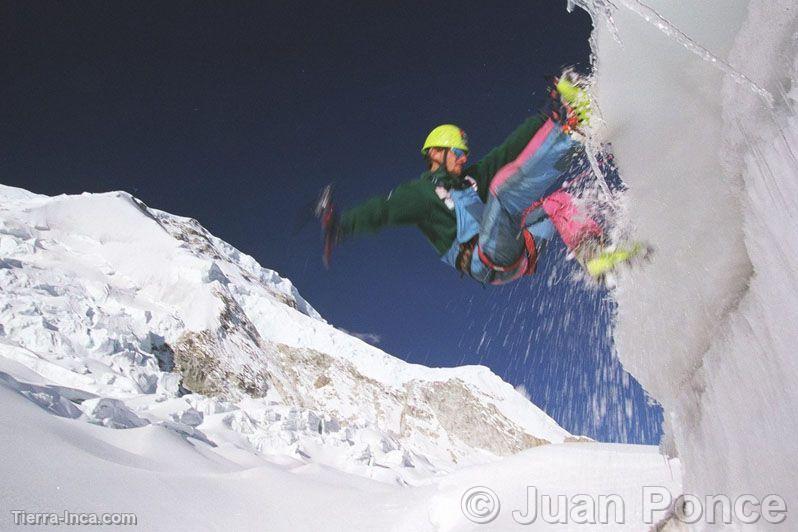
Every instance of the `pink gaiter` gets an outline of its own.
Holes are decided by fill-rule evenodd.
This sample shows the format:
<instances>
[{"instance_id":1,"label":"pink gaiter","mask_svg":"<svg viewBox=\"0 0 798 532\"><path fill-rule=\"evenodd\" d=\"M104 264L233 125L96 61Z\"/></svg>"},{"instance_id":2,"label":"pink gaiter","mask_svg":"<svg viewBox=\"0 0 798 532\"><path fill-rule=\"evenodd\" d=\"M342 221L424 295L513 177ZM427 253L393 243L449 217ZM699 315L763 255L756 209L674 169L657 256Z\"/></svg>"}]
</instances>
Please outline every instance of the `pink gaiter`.
<instances>
[{"instance_id":1,"label":"pink gaiter","mask_svg":"<svg viewBox=\"0 0 798 532\"><path fill-rule=\"evenodd\" d=\"M580 212L574 203L571 194L563 190L559 190L544 198L542 207L552 222L568 249L573 250L586 236L600 236L602 231L598 224L586 214Z\"/></svg>"}]
</instances>

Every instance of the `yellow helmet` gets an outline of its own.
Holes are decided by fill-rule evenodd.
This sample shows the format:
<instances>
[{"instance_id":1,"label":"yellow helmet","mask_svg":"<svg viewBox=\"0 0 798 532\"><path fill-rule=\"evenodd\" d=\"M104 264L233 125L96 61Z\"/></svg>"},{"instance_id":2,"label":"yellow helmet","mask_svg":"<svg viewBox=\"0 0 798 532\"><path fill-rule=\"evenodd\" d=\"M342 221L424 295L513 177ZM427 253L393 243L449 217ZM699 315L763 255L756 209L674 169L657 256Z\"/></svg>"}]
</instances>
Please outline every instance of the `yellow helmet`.
<instances>
[{"instance_id":1,"label":"yellow helmet","mask_svg":"<svg viewBox=\"0 0 798 532\"><path fill-rule=\"evenodd\" d=\"M439 148L457 148L469 152L467 136L465 132L456 125L449 124L445 124L436 127L430 132L425 141L421 151L422 155L426 155L429 149L434 147Z\"/></svg>"}]
</instances>

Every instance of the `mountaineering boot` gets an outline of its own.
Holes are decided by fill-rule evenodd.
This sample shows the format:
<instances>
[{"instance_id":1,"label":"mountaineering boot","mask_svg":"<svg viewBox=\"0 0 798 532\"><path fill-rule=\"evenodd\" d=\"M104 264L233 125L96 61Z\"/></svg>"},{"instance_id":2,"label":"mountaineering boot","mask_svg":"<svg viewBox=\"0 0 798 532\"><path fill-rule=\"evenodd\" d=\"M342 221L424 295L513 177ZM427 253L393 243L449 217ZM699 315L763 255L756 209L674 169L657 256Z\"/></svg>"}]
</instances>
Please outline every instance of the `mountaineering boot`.
<instances>
[{"instance_id":1,"label":"mountaineering boot","mask_svg":"<svg viewBox=\"0 0 798 532\"><path fill-rule=\"evenodd\" d=\"M572 257L577 261L584 270L589 273L588 267L588 263L593 260L601 254L605 247L602 237L596 236L589 236L581 240L581 241L571 252Z\"/></svg>"},{"instance_id":2,"label":"mountaineering boot","mask_svg":"<svg viewBox=\"0 0 798 532\"><path fill-rule=\"evenodd\" d=\"M585 239L573 252L573 256L580 264L588 275L600 285L605 286L612 284L610 280L619 265L624 265L634 266L650 258L654 249L648 244L641 242L625 242L609 246L605 246L599 238L590 237Z\"/></svg>"},{"instance_id":3,"label":"mountaineering boot","mask_svg":"<svg viewBox=\"0 0 798 532\"><path fill-rule=\"evenodd\" d=\"M568 69L562 73L560 77L553 80L554 86L550 94L555 103L554 119L563 124L563 128L567 133L585 126L589 126L591 115L591 105L590 98L586 91L587 81L572 70Z\"/></svg>"},{"instance_id":4,"label":"mountaineering boot","mask_svg":"<svg viewBox=\"0 0 798 532\"><path fill-rule=\"evenodd\" d=\"M648 260L653 252L653 248L649 245L642 242L627 242L606 248L586 262L586 270L588 274L595 278L615 269L620 264L628 264L633 265L638 263L643 260Z\"/></svg>"}]
</instances>

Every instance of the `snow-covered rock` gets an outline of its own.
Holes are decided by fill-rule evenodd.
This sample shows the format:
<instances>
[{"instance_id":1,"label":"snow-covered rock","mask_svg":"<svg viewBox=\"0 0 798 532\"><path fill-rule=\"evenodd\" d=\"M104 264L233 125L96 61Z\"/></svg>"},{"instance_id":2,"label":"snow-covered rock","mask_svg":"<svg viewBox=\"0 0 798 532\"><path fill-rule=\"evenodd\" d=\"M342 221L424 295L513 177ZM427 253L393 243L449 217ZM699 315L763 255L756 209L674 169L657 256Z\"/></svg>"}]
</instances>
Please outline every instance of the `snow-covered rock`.
<instances>
[{"instance_id":1,"label":"snow-covered rock","mask_svg":"<svg viewBox=\"0 0 798 532\"><path fill-rule=\"evenodd\" d=\"M406 363L326 323L290 282L206 231L197 221L152 209L125 192L48 197L0 185L0 332L0 356L26 367L49 384L89 395L79 409L50 388L37 402L59 415L78 417L109 427L132 428L155 422L183 436L218 444L230 440L252 452L290 456L368 475L379 465L384 480L409 481L452 469L456 465L482 462L549 442L561 442L570 435L534 405L484 367L430 368Z\"/></svg>"},{"instance_id":2,"label":"snow-covered rock","mask_svg":"<svg viewBox=\"0 0 798 532\"><path fill-rule=\"evenodd\" d=\"M81 404L81 408L90 422L112 428L131 428L144 426L148 424L148 421L139 417L120 400L107 398L96 398L85 401Z\"/></svg>"}]
</instances>

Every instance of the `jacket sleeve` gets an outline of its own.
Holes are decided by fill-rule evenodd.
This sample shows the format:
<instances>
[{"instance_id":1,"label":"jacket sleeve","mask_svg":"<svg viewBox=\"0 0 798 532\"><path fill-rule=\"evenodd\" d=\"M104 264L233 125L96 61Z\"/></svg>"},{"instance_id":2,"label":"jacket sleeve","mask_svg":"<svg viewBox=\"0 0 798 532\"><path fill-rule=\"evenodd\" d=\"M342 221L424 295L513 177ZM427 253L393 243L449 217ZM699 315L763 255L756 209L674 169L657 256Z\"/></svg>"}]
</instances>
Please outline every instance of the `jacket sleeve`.
<instances>
[{"instance_id":1,"label":"jacket sleeve","mask_svg":"<svg viewBox=\"0 0 798 532\"><path fill-rule=\"evenodd\" d=\"M340 225L341 237L347 237L353 235L367 233L374 233L386 226L415 225L427 219L430 211L430 196L423 190L421 181L415 181L398 186L386 196L376 196L351 209L345 211L341 216Z\"/></svg>"},{"instance_id":2,"label":"jacket sleeve","mask_svg":"<svg viewBox=\"0 0 798 532\"><path fill-rule=\"evenodd\" d=\"M479 196L483 201L487 201L489 186L494 176L503 166L517 158L535 134L543 125L548 118L542 113L527 119L510 134L501 145L494 148L479 162L464 171L465 175L471 175L477 182Z\"/></svg>"}]
</instances>

